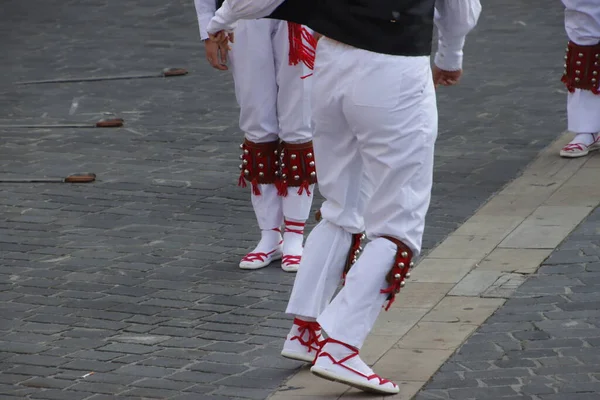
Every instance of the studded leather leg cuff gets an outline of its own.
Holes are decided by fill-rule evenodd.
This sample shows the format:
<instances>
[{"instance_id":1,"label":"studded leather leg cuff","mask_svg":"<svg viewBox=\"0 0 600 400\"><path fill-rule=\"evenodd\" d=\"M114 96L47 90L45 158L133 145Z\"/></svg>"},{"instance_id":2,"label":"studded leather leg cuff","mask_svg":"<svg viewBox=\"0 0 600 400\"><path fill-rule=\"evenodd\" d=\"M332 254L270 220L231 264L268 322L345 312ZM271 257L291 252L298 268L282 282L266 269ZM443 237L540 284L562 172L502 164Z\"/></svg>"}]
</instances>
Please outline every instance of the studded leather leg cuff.
<instances>
[{"instance_id":1,"label":"studded leather leg cuff","mask_svg":"<svg viewBox=\"0 0 600 400\"><path fill-rule=\"evenodd\" d=\"M314 154L312 141L304 143L296 144L282 142L280 155L281 165L281 179L278 185L278 193L282 196L287 196L288 191L288 187L298 187L298 194L302 194L305 190L308 196L310 193L310 185L317 182L317 175L315 167Z\"/></svg>"},{"instance_id":2,"label":"studded leather leg cuff","mask_svg":"<svg viewBox=\"0 0 600 400\"><path fill-rule=\"evenodd\" d=\"M600 44L589 46L584 46L578 45L570 41L568 45L565 57L564 73L561 80L570 92L574 92L575 89L590 90L596 95L600 95Z\"/></svg>"},{"instance_id":3,"label":"studded leather leg cuff","mask_svg":"<svg viewBox=\"0 0 600 400\"><path fill-rule=\"evenodd\" d=\"M279 157L279 141L263 143L255 143L246 139L240 146L242 150L242 155L240 155L241 163L239 167L241 171L238 183L239 186L246 187L246 181L250 182L252 186L252 190L255 195L260 195L260 191L259 184L273 184L278 180Z\"/></svg>"},{"instance_id":4,"label":"studded leather leg cuff","mask_svg":"<svg viewBox=\"0 0 600 400\"><path fill-rule=\"evenodd\" d=\"M361 233L360 233L358 234L352 234L351 245L347 258L344 270L342 276L343 283L345 284L345 279L348 273L352 266L357 260L359 255L362 250L361 244L364 239L365 241L366 235Z\"/></svg>"},{"instance_id":5,"label":"studded leather leg cuff","mask_svg":"<svg viewBox=\"0 0 600 400\"><path fill-rule=\"evenodd\" d=\"M381 293L388 293L387 301L388 303L385 310L389 310L395 299L396 294L400 292L401 288L405 286L405 280L410 277L410 269L412 269L414 265L412 261L413 253L402 241L389 236L383 236L383 238L390 240L397 246L397 251L393 265L389 273L387 274L386 279L389 285L387 288L381 290Z\"/></svg>"}]
</instances>

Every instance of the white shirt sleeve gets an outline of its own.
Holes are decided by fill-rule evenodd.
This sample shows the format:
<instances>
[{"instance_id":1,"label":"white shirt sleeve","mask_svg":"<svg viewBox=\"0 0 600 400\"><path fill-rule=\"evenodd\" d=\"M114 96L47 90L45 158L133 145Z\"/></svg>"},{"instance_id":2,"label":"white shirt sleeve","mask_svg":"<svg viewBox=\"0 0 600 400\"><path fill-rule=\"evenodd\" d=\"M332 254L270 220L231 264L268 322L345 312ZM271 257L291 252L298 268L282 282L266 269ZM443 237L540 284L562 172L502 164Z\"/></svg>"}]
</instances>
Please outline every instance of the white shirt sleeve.
<instances>
[{"instance_id":1,"label":"white shirt sleeve","mask_svg":"<svg viewBox=\"0 0 600 400\"><path fill-rule=\"evenodd\" d=\"M208 32L213 34L222 31L229 31L233 30L237 21L241 19L255 19L264 17L269 15L286 0L225 0L224 4L217 10L215 15L210 22L207 29Z\"/></svg>"},{"instance_id":2,"label":"white shirt sleeve","mask_svg":"<svg viewBox=\"0 0 600 400\"><path fill-rule=\"evenodd\" d=\"M205 40L209 37L208 35L207 28L210 21L214 16L216 11L216 0L194 0L198 22L201 40Z\"/></svg>"},{"instance_id":3,"label":"white shirt sleeve","mask_svg":"<svg viewBox=\"0 0 600 400\"><path fill-rule=\"evenodd\" d=\"M451 71L456 71L462 69L463 55L463 49L466 36L476 25L480 15L482 7L479 0L437 0L434 20L438 30L438 50L435 56L434 64L442 70Z\"/></svg>"}]
</instances>

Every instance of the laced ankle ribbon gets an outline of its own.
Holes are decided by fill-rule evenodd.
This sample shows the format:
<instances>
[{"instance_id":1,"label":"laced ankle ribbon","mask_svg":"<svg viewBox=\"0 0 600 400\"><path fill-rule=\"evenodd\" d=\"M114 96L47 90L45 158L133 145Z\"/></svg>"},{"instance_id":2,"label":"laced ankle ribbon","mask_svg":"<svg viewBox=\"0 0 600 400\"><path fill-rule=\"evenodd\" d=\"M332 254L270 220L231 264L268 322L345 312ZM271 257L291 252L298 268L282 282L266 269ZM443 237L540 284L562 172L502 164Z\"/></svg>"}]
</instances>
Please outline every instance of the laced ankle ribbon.
<instances>
[{"instance_id":1,"label":"laced ankle ribbon","mask_svg":"<svg viewBox=\"0 0 600 400\"><path fill-rule=\"evenodd\" d=\"M314 351L318 352L321 347L321 342L319 339L321 336L320 332L321 328L317 321L312 322L306 321L296 318L295 317L293 324L298 326L299 331L299 335L294 336L289 340L298 340L301 344L309 349L309 351ZM306 332L308 335L308 340L304 340L303 337Z\"/></svg>"},{"instance_id":2,"label":"laced ankle ribbon","mask_svg":"<svg viewBox=\"0 0 600 400\"><path fill-rule=\"evenodd\" d=\"M285 232L295 233L303 236L304 232L305 223L286 220L284 220L285 226ZM297 227L300 229L293 229L289 228L289 226L293 227Z\"/></svg>"},{"instance_id":3,"label":"laced ankle ribbon","mask_svg":"<svg viewBox=\"0 0 600 400\"><path fill-rule=\"evenodd\" d=\"M286 227L285 228L284 233L293 233L301 235L305 234L304 233L304 229L305 223L302 223L293 221L285 220L284 222ZM301 255L284 255L282 259L282 263L286 265L299 265L301 261ZM287 226L297 227L300 229L292 229Z\"/></svg>"},{"instance_id":4,"label":"laced ankle ribbon","mask_svg":"<svg viewBox=\"0 0 600 400\"><path fill-rule=\"evenodd\" d=\"M369 381L376 379L379 381L379 385L390 383L396 387L397 385L389 380L382 378L377 374L374 373L370 375L367 375L363 373L345 365L344 363L349 360L359 355L358 349L340 341L330 338L328 338L321 342L321 347L329 343L333 343L341 345L347 348L353 352L353 353L346 357L338 361L333 358L329 353L321 351L316 358L323 357L327 357L336 365L338 365L358 375L363 377Z\"/></svg>"}]
</instances>

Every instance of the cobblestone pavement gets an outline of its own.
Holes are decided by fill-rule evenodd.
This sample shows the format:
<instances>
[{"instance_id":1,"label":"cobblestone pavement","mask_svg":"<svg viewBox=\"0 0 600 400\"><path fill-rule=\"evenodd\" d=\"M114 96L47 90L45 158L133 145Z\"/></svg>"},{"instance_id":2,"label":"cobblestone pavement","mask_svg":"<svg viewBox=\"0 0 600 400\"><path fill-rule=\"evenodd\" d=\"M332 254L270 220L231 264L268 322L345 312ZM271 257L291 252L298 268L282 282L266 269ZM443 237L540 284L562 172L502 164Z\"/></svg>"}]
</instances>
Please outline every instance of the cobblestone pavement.
<instances>
[{"instance_id":1,"label":"cobblestone pavement","mask_svg":"<svg viewBox=\"0 0 600 400\"><path fill-rule=\"evenodd\" d=\"M599 238L600 208L597 208L551 255L540 268L537 274L528 279L506 303L476 331L474 335L449 359L418 396L415 400L448 399L473 400L499 399L530 400L594 400L600 398L600 313L599 309L600 289L600 242Z\"/></svg>"},{"instance_id":2,"label":"cobblestone pavement","mask_svg":"<svg viewBox=\"0 0 600 400\"><path fill-rule=\"evenodd\" d=\"M0 398L5 399L195 399L263 399L299 366L277 356L290 321L283 313L293 277L274 267L249 273L237 269L237 262L258 238L247 192L235 187L240 136L230 76L210 70L203 59L192 1L3 0L0 21L0 175L5 176L63 176L72 172L95 171L99 181L85 185L39 184L0 184ZM434 194L425 239L427 251L468 218L487 198L518 174L540 149L554 139L565 126L564 91L559 81L564 44L560 5L541 0L523 2L488 0L481 25L467 45L466 74L462 86L439 91L441 128L436 165ZM13 85L19 81L68 77L160 72L165 67L186 67L191 73L184 77L55 84ZM5 125L68 122L91 123L110 114L125 118L124 129L10 128Z\"/></svg>"}]
</instances>

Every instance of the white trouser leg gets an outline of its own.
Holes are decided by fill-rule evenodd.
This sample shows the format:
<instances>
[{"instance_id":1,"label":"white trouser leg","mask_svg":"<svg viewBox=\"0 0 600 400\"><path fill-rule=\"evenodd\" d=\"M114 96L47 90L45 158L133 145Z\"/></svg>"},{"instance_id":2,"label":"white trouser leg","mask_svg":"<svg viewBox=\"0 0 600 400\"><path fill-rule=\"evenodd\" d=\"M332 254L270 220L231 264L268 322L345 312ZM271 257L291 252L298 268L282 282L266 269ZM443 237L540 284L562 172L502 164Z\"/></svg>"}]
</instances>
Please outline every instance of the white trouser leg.
<instances>
[{"instance_id":1,"label":"white trouser leg","mask_svg":"<svg viewBox=\"0 0 600 400\"><path fill-rule=\"evenodd\" d=\"M283 216L281 204L281 199L277 194L277 188L272 184L260 184L259 186L261 194L259 195L251 194L252 203L256 216L258 224L261 230L270 230L281 227L283 223Z\"/></svg>"},{"instance_id":2,"label":"white trouser leg","mask_svg":"<svg viewBox=\"0 0 600 400\"><path fill-rule=\"evenodd\" d=\"M276 79L278 87L277 100L277 108L280 131L279 135L281 140L290 143L304 143L312 140L310 96L312 77L301 79L312 72L303 63L293 66L289 64L289 46L288 23L284 21L278 21L272 20L273 50L275 62ZM297 221L304 221L308 218L312 203L314 185L310 185L310 195L305 191L301 194L297 194L297 188L291 187L287 196L283 198L283 212L285 217Z\"/></svg>"},{"instance_id":3,"label":"white trouser leg","mask_svg":"<svg viewBox=\"0 0 600 400\"><path fill-rule=\"evenodd\" d=\"M388 287L385 277L393 264L397 249L395 244L385 238L377 238L366 245L364 250L359 259L352 267L346 277L345 285L325 310L318 318L318 321L327 335L338 340L360 349L368 334L371 330L387 298L387 294L381 294L380 290Z\"/></svg>"},{"instance_id":4,"label":"white trouser leg","mask_svg":"<svg viewBox=\"0 0 600 400\"><path fill-rule=\"evenodd\" d=\"M318 50L314 78L316 83L313 88L312 99L315 106L313 114L315 162L317 166L319 181L319 190L326 200L321 208L323 220L315 227L307 238L303 256L286 312L300 316L316 318L326 307L339 284L351 243L351 233L361 233L364 229L362 215L366 202L364 198L369 192L367 186L361 184L362 160L358 152L356 139L352 135L343 115L341 98L337 91L337 71L320 68L321 56ZM330 54L324 53L325 59L329 58Z\"/></svg>"},{"instance_id":5,"label":"white trouser leg","mask_svg":"<svg viewBox=\"0 0 600 400\"><path fill-rule=\"evenodd\" d=\"M594 95L591 91L587 90L575 89L575 93L568 93L567 100L568 130L575 133L596 133L600 132L600 95ZM599 21L586 21L584 13L576 12L579 7L585 8L585 4L578 5L577 2L569 2L565 11L565 29L570 40L579 45L586 46L594 45L600 42L600 33L596 28Z\"/></svg>"},{"instance_id":6,"label":"white trouser leg","mask_svg":"<svg viewBox=\"0 0 600 400\"><path fill-rule=\"evenodd\" d=\"M299 268L303 252L304 232L305 222L308 218L313 198L314 185L309 185L309 193L305 190L299 195L297 186L288 188L288 194L284 197L279 197L283 207L283 214L285 217L285 228L283 236L283 251L282 268L289 272L296 272Z\"/></svg>"},{"instance_id":7,"label":"white trouser leg","mask_svg":"<svg viewBox=\"0 0 600 400\"><path fill-rule=\"evenodd\" d=\"M231 44L230 61L235 87L236 98L240 108L240 127L250 141L258 143L270 142L278 139L279 129L277 106L278 91L271 32L272 34L271 20L261 19L259 20L243 20L239 21L235 31L235 42Z\"/></svg>"},{"instance_id":8,"label":"white trouser leg","mask_svg":"<svg viewBox=\"0 0 600 400\"><path fill-rule=\"evenodd\" d=\"M310 318L317 318L329 303L336 289L340 282L346 259L351 242L351 234L326 220L322 220L311 232L306 241L304 252L287 308L286 313L298 316L305 319Z\"/></svg>"},{"instance_id":9,"label":"white trouser leg","mask_svg":"<svg viewBox=\"0 0 600 400\"><path fill-rule=\"evenodd\" d=\"M367 234L371 240L388 235L405 243L417 256L421 247L425 216L429 205L432 182L434 144L437 134L437 108L428 57L397 57L341 47L326 40L324 48L327 54L324 70L330 69L330 74L338 76L338 88L343 99L343 113L356 138L365 169L363 176L369 188L368 203L364 216ZM373 325L386 297L378 291L385 286L385 276L392 266L397 246L385 239L377 239L367 245L361 257L351 270L343 289L317 320L329 336L360 348ZM317 159L329 158L334 165L339 159L333 150L319 147ZM339 79L351 67L355 68L351 75L352 83ZM337 192L356 194L340 181ZM315 124L315 143L319 135L319 126ZM315 88L323 83L316 78ZM320 106L315 101L315 110L321 110Z\"/></svg>"},{"instance_id":10,"label":"white trouser leg","mask_svg":"<svg viewBox=\"0 0 600 400\"><path fill-rule=\"evenodd\" d=\"M261 143L277 141L279 133L279 124L277 112L277 101L278 91L272 42L272 21L268 20L239 21L235 34L235 38L230 55L231 65L235 86L236 98L240 107L240 129L245 132L245 137L252 142ZM260 184L260 195L256 195L251 192L251 200L261 232L261 239L256 248L250 253L271 253L274 249L278 249L281 238L281 233L273 230L282 227L283 219L283 211L281 199L278 195L275 185ZM268 264L269 258L263 263L258 259L250 257L250 261L242 261L246 268L253 269L257 265ZM280 251L275 257L281 257Z\"/></svg>"},{"instance_id":11,"label":"white trouser leg","mask_svg":"<svg viewBox=\"0 0 600 400\"><path fill-rule=\"evenodd\" d=\"M591 91L587 90L576 89L574 93L569 93L567 100L568 122L568 130L575 133L595 133L600 132L600 95L594 95Z\"/></svg>"},{"instance_id":12,"label":"white trouser leg","mask_svg":"<svg viewBox=\"0 0 600 400\"><path fill-rule=\"evenodd\" d=\"M278 87L277 98L277 111L279 119L280 135L281 140L291 143L304 143L312 140L311 119L311 107L310 100L312 77L302 78L313 72L302 63L293 66L289 64L289 46L288 23L284 21L271 20L273 39L272 44L275 63L275 74Z\"/></svg>"},{"instance_id":13,"label":"white trouser leg","mask_svg":"<svg viewBox=\"0 0 600 400\"><path fill-rule=\"evenodd\" d=\"M277 109L280 131L279 136L281 140L288 143L297 144L309 142L312 138L310 122L311 111L310 106L310 90L311 78L302 78L313 72L302 63L295 65L289 65L290 38L289 37L288 22L271 20L273 40L272 39L276 79L278 87L277 100ZM289 187L287 196L282 197L283 211L286 220L292 222L284 234L284 242L282 267L287 271L296 271L303 252L303 233L303 224L309 216L313 198L314 185L310 185L309 190L298 193L298 187Z\"/></svg>"}]
</instances>

